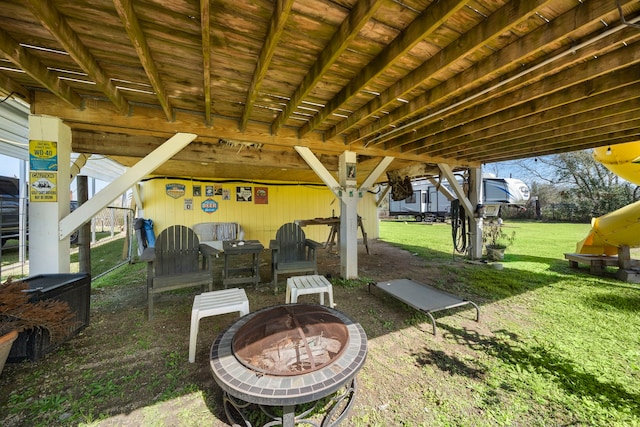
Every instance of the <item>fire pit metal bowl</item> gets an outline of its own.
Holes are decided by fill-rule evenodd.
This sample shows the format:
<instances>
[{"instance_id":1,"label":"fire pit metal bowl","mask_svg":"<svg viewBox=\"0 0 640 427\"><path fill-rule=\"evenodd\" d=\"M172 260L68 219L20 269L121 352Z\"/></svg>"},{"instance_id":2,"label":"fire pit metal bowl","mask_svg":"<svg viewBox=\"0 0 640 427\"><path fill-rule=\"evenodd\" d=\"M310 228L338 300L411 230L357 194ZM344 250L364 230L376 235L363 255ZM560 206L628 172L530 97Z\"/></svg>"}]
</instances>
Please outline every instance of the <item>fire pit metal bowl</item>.
<instances>
[{"instance_id":1,"label":"fire pit metal bowl","mask_svg":"<svg viewBox=\"0 0 640 427\"><path fill-rule=\"evenodd\" d=\"M220 334L212 344L210 364L214 378L223 391L225 411L231 424L251 425L245 416L252 411L259 410L285 427L300 422L319 425L314 421L305 418L310 412L307 405L301 414L295 415L296 406L317 401L334 394L335 404L327 410L326 418L321 425L336 425L342 421L352 406L356 389L355 376L366 360L367 348L367 338L361 326L339 311L325 306L306 304L287 304L263 309L242 317ZM282 407L282 416L272 407Z\"/></svg>"}]
</instances>

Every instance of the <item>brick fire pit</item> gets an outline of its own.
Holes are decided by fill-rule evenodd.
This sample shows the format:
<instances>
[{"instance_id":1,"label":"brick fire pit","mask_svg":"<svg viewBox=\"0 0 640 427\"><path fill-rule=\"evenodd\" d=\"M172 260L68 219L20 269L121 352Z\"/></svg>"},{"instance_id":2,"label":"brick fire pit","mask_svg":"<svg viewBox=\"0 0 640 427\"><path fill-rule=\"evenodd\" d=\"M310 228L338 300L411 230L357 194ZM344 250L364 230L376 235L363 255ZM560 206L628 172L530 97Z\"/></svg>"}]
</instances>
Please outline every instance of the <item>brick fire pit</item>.
<instances>
[{"instance_id":1,"label":"brick fire pit","mask_svg":"<svg viewBox=\"0 0 640 427\"><path fill-rule=\"evenodd\" d=\"M314 425L320 425L307 417L313 410L313 405L296 415L296 406L317 401L334 394L324 416L322 425L337 425L345 418L353 403L356 390L355 376L365 362L367 351L367 338L362 327L344 314L334 309L318 305L302 304L288 304L263 309L242 317L219 335L211 347L211 367L214 378L223 391L225 412L231 424L249 425L247 419L253 411L261 411L285 427L302 421ZM281 414L274 408L282 408Z\"/></svg>"}]
</instances>

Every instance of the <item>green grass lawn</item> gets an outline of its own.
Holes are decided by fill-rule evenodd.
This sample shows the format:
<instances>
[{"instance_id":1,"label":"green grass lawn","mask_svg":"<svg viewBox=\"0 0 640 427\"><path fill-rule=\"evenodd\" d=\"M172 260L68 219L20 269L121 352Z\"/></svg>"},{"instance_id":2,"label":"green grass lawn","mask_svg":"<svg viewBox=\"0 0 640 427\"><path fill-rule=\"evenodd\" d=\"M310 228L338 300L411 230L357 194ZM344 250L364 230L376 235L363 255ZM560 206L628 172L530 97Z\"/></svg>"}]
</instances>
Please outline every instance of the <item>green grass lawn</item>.
<instances>
[{"instance_id":1,"label":"green grass lawn","mask_svg":"<svg viewBox=\"0 0 640 427\"><path fill-rule=\"evenodd\" d=\"M443 287L461 290L486 304L501 304L506 308L504 319L498 319L491 336L469 336L470 346L480 350L481 363L488 374L483 381L471 381L464 386L473 388L475 398L471 401L457 403L450 408L483 408L487 417L487 425L524 425L521 421L538 417L537 425L632 426L640 424L640 286L619 281L611 277L588 276L586 267L578 271L569 268L562 254L575 251L575 243L584 238L590 227L585 224L548 224L528 222L514 222L506 225L516 231L516 242L507 249L502 270L487 268L455 268L456 283L442 283ZM422 257L437 262L452 257L452 236L449 226L394 222L383 222L380 227L382 240L404 247ZM458 413L441 414L444 425L454 425Z\"/></svg>"},{"instance_id":2,"label":"green grass lawn","mask_svg":"<svg viewBox=\"0 0 640 427\"><path fill-rule=\"evenodd\" d=\"M100 243L101 240L111 237L111 233L107 232L96 233L96 242L100 244L94 244L92 248L91 259L92 277L96 277L126 261L127 248L123 248L124 244L124 238L117 238L106 243ZM18 240L10 240L2 251L1 263L4 268L1 275L1 280L6 280L9 274L5 270L6 266L19 262L18 245ZM72 252L70 256L70 272L79 272L78 252L75 250L78 246L72 246ZM16 278L21 275L13 273ZM136 243L134 240L134 248Z\"/></svg>"},{"instance_id":3,"label":"green grass lawn","mask_svg":"<svg viewBox=\"0 0 640 427\"><path fill-rule=\"evenodd\" d=\"M333 280L334 292L346 296L354 297L353 309L364 326L378 332L370 335L370 347L365 368L358 375L360 394L345 427L395 426L640 426L640 285L617 281L611 269L605 277L590 276L586 267L571 269L562 254L575 251L575 244L589 232L588 224L556 224L509 221L505 226L516 232L515 243L506 250L502 271L453 253L451 225L385 221L380 224L380 239L408 250L421 260L410 260L424 271L426 282L478 302L481 312L479 324L457 311L437 313L438 336L432 336L426 316L395 300L367 291L366 280ZM144 360L158 356L153 373L164 386L152 394L184 397L185 390L201 390L205 397L194 398L194 408L211 418L212 410L210 369L186 363L189 304L183 306L171 324L149 323L143 311L130 309L116 297L112 306L101 313L102 322L115 319L114 327L125 321L132 334L112 343L114 353ZM55 375L48 376L48 389L39 382L43 374L36 364L25 365L35 378L27 390L16 391L7 401L10 408L0 407L0 420L4 410L14 414L32 410L40 422L28 425L50 425L47 412L62 425L100 425L101 414L92 412L99 403L90 392L73 401L80 409L50 399L68 399L68 388L101 387L97 396L125 408L131 398L112 384L154 386L147 373L121 378L121 365L101 376L88 368L86 379L57 391L50 388ZM124 295L142 297L145 280L145 264L127 264L91 282L96 296L91 309L109 303L105 295L122 287ZM113 267L122 259L122 239L92 249L94 275ZM61 368L86 365L85 359L58 363L63 354L50 357ZM181 406L167 398L165 410L175 417ZM169 329L181 344L163 347ZM197 423L162 423L149 412L154 425L201 425ZM248 289L250 297L265 299L267 294ZM73 414L73 423L61 421L61 413ZM176 319L182 319L183 329L171 327ZM268 297L281 302L282 295L274 296L268 291ZM102 323L93 319L93 324L96 333ZM125 313L137 322L127 323ZM153 411L158 407L149 405L144 411ZM68 409L49 409L49 404Z\"/></svg>"}]
</instances>

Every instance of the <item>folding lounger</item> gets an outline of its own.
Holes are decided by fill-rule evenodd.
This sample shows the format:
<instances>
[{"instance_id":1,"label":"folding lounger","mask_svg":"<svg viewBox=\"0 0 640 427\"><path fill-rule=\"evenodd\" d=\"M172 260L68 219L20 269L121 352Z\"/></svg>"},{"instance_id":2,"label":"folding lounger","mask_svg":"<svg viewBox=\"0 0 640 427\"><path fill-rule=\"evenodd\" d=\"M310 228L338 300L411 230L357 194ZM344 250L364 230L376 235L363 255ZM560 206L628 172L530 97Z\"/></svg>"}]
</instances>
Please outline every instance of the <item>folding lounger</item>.
<instances>
[{"instance_id":1,"label":"folding lounger","mask_svg":"<svg viewBox=\"0 0 640 427\"><path fill-rule=\"evenodd\" d=\"M476 308L476 321L479 321L480 315L479 307L471 301L460 298L454 295L410 279L396 279L394 280L369 284L369 289L373 285L389 294L412 307L426 314L431 320L433 328L433 334L436 335L436 324L432 313L469 304Z\"/></svg>"}]
</instances>

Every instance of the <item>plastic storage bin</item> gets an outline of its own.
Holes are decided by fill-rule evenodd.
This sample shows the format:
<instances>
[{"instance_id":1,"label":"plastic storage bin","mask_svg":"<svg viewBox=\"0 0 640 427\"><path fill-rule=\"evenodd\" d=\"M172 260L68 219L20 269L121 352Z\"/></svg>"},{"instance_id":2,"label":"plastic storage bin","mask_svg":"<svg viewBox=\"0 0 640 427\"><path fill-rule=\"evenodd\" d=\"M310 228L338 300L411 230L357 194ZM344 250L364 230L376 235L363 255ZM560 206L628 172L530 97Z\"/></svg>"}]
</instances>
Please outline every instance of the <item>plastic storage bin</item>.
<instances>
[{"instance_id":1,"label":"plastic storage bin","mask_svg":"<svg viewBox=\"0 0 640 427\"><path fill-rule=\"evenodd\" d=\"M86 273L66 273L61 274L45 274L28 277L21 280L29 285L30 300L34 302L51 299L67 302L74 313L77 324L69 330L63 342L77 335L79 331L89 324L91 284L91 276ZM26 360L37 361L57 346L50 342L48 332L39 328L22 331L13 345L7 361L11 363Z\"/></svg>"}]
</instances>

